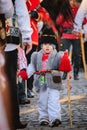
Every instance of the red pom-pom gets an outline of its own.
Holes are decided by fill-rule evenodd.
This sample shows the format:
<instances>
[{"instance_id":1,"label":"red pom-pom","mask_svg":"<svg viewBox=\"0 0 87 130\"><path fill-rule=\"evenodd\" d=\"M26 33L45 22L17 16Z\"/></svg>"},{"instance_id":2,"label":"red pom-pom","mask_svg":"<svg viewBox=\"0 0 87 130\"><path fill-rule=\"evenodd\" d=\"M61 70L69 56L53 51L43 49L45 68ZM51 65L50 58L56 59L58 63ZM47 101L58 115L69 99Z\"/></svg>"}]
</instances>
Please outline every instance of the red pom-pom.
<instances>
[{"instance_id":1,"label":"red pom-pom","mask_svg":"<svg viewBox=\"0 0 87 130\"><path fill-rule=\"evenodd\" d=\"M21 70L18 74L18 76L21 76L22 80L23 81L28 79L28 75L25 70Z\"/></svg>"},{"instance_id":2,"label":"red pom-pom","mask_svg":"<svg viewBox=\"0 0 87 130\"><path fill-rule=\"evenodd\" d=\"M60 71L69 72L73 69L72 68L69 57L68 56L68 51L65 51L63 56L61 58L59 69Z\"/></svg>"}]
</instances>

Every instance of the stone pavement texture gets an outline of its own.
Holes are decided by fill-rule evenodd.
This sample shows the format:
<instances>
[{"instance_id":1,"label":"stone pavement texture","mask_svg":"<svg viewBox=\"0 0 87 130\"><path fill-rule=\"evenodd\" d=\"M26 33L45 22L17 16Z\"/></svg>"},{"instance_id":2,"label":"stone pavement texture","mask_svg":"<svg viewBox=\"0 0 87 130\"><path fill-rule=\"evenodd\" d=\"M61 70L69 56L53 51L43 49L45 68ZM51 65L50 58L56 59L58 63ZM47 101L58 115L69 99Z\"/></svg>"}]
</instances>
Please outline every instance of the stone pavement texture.
<instances>
[{"instance_id":1,"label":"stone pavement texture","mask_svg":"<svg viewBox=\"0 0 87 130\"><path fill-rule=\"evenodd\" d=\"M38 119L37 102L37 96L36 94L35 98L30 98L31 102L30 104L22 105L20 107L20 115L21 121L27 121L28 123L27 127L23 130L87 130L87 80L86 80L83 72L80 72L79 74L79 78L81 78L77 81L78 80L73 80L73 76L72 78L70 82L70 83L72 87L72 89L70 91L71 110L72 116L71 115L72 119L72 127L70 124L70 117L68 104L69 104L67 96L67 80L64 80L63 83L63 88L60 92L60 97L61 107L62 113L61 111L62 117L62 124L58 127L49 128L51 127L45 127L39 126Z\"/></svg>"}]
</instances>

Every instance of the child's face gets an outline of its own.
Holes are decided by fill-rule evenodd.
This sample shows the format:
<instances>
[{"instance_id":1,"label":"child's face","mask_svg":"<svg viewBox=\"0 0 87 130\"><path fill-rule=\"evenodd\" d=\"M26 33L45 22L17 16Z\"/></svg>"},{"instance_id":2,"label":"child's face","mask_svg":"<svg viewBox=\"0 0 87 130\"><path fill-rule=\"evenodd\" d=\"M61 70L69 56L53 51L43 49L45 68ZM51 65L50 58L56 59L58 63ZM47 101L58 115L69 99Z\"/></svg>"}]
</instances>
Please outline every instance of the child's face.
<instances>
[{"instance_id":1,"label":"child's face","mask_svg":"<svg viewBox=\"0 0 87 130\"><path fill-rule=\"evenodd\" d=\"M51 44L48 43L44 44L46 43L42 44L42 49L44 52L45 53L51 53L53 50L53 48Z\"/></svg>"}]
</instances>

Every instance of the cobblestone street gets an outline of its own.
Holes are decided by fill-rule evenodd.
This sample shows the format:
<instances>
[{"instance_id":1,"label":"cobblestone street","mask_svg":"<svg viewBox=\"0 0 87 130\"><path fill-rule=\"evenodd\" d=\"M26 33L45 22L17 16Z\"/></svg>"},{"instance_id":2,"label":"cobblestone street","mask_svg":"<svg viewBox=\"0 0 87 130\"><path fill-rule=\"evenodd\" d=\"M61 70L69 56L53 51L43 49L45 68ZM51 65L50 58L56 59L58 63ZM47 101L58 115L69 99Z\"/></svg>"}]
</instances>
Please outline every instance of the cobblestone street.
<instances>
[{"instance_id":1,"label":"cobblestone street","mask_svg":"<svg viewBox=\"0 0 87 130\"><path fill-rule=\"evenodd\" d=\"M39 126L38 122L38 118L37 103L37 95L35 95L35 98L30 98L31 102L30 104L26 105L21 105L20 108L20 113L21 121L27 121L28 123L27 128L24 129L27 130L71 130L69 129L76 130L87 130L87 81L84 77L84 73L82 72L79 73L79 78L81 79L77 80L73 80L73 75L71 80L70 83L72 87L71 92L70 90L71 106L72 118L71 123L72 121L72 126L70 126L70 119L68 106L67 89L67 80L63 81L63 88L60 92L60 98L62 114L62 124L58 127L49 128L51 127L45 127Z\"/></svg>"}]
</instances>

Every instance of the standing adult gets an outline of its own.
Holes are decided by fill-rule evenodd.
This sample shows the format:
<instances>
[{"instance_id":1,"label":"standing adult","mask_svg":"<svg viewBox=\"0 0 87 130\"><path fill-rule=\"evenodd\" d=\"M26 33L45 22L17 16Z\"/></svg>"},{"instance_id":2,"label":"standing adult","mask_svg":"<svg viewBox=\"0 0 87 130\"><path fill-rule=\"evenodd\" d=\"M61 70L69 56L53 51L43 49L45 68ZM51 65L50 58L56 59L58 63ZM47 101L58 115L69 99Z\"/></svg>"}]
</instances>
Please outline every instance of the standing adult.
<instances>
[{"instance_id":1,"label":"standing adult","mask_svg":"<svg viewBox=\"0 0 87 130\"><path fill-rule=\"evenodd\" d=\"M80 31L81 31L84 18L87 16L87 1L86 0L82 0L81 4L78 10L74 21L75 21L74 24L74 33L77 35L79 35ZM85 27L85 36L87 39L87 27Z\"/></svg>"},{"instance_id":2,"label":"standing adult","mask_svg":"<svg viewBox=\"0 0 87 130\"><path fill-rule=\"evenodd\" d=\"M64 51L64 50L68 49L68 51L70 51L70 47L72 44L73 48L73 70L74 80L78 80L79 79L78 75L79 71L80 58L79 53L80 55L80 37L73 34L72 32L74 23L74 19L78 9L73 0L59 0L59 1L61 5L61 7L59 7L59 13L56 19L56 23L60 26L62 26L63 30L61 38L61 45L60 49ZM62 78L65 79L66 79L67 75L67 73L64 73Z\"/></svg>"},{"instance_id":3,"label":"standing adult","mask_svg":"<svg viewBox=\"0 0 87 130\"><path fill-rule=\"evenodd\" d=\"M18 51L17 49L18 45L20 42L19 33L18 29L15 25L16 16L14 15L12 21L13 19L11 26L10 23L12 22L8 23L8 30L6 27L7 35L7 43L5 48L6 62L6 71L9 82L11 100L12 116L12 123L14 127L14 129L23 128L25 128L27 124L22 124L20 121L19 111L19 107L17 95L17 83L16 85L17 67ZM21 32L22 36L23 47L26 48L26 53L27 53L32 49L31 38L32 30L30 26L30 21L26 5L26 1L24 0L15 0L15 1L13 0L16 13L18 20L19 27ZM25 20L26 18L26 22Z\"/></svg>"},{"instance_id":4,"label":"standing adult","mask_svg":"<svg viewBox=\"0 0 87 130\"><path fill-rule=\"evenodd\" d=\"M11 130L13 127L10 123L12 119L11 116L11 105L9 93L9 82L7 78L6 69L5 57L4 48L6 43L6 39L5 24L5 19L12 17L12 16L14 12L14 10L13 5L11 0L0 0L0 114L4 115L3 116L2 119L0 116L0 130Z\"/></svg>"}]
</instances>

